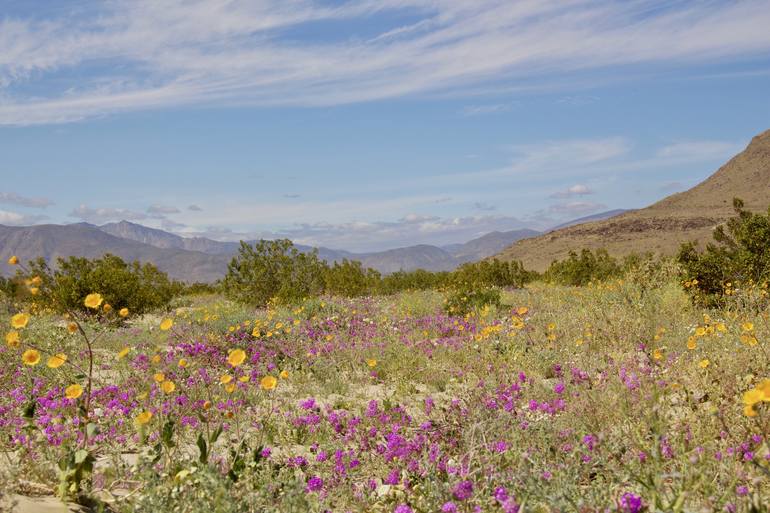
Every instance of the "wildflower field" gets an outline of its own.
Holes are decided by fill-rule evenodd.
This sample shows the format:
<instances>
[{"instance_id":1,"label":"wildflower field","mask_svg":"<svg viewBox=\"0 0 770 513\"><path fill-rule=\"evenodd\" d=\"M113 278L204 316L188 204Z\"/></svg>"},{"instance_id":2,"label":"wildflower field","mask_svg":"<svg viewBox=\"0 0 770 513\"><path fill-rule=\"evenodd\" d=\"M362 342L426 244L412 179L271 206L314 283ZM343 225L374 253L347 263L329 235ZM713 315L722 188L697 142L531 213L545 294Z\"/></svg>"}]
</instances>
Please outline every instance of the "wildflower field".
<instances>
[{"instance_id":1,"label":"wildflower field","mask_svg":"<svg viewBox=\"0 0 770 513\"><path fill-rule=\"evenodd\" d=\"M767 511L770 452L767 445L770 394L767 309L761 307L765 289L733 290L719 309L694 307L682 283L673 280L616 280L586 287L562 287L537 283L503 293L503 306L482 308L460 317L444 313L444 293L429 290L362 299L313 298L297 306L253 310L213 295L180 297L171 309L137 316L110 308L96 290L81 299L90 313L63 315L31 311L1 314L6 338L0 353L0 509L11 509L20 496L53 493L97 511L254 511L488 512L561 511Z\"/></svg>"}]
</instances>

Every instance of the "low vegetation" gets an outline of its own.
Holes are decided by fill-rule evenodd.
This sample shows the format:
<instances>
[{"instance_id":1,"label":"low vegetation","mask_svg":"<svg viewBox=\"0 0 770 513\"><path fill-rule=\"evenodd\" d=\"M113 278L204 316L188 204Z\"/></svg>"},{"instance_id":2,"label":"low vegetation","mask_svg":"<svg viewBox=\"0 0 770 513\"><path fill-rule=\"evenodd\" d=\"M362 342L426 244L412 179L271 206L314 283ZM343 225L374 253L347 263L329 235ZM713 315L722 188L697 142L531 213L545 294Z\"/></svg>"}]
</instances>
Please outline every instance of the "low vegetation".
<instances>
[{"instance_id":1,"label":"low vegetation","mask_svg":"<svg viewBox=\"0 0 770 513\"><path fill-rule=\"evenodd\" d=\"M517 263L481 262L447 273L414 272L380 276L351 261L328 266L312 254L302 257L286 242L243 247L219 293L197 294L160 302L142 314L128 300L137 291L112 287L108 276L133 276L135 288L175 288L146 267L112 260L70 263L53 272L38 263L21 269L16 279L2 281L8 312L0 314L6 338L0 353L1 510L30 490L47 491L95 510L157 512L365 511L382 513L572 511L674 511L768 512L770 463L770 362L766 346L770 333L763 265L770 216L744 213L737 202L738 216L702 254L685 245L677 262L642 255L618 261L601 252L574 253L537 280ZM712 276L717 261L727 271Z\"/></svg>"}]
</instances>

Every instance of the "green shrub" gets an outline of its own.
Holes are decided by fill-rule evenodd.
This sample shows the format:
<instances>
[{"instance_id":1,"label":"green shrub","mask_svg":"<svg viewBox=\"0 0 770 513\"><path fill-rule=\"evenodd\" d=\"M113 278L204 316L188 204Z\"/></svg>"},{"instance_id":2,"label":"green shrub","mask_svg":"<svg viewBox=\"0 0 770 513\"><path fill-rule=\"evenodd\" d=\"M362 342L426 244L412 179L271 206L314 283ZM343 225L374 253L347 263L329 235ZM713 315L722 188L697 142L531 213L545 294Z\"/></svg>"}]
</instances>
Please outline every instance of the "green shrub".
<instances>
[{"instance_id":1,"label":"green shrub","mask_svg":"<svg viewBox=\"0 0 770 513\"><path fill-rule=\"evenodd\" d=\"M40 294L28 297L33 303L59 311L88 310L83 304L83 298L94 291L100 293L106 302L117 310L127 308L134 314L141 314L147 311L167 306L174 295L175 288L167 275L149 263L141 264L137 262L127 263L117 256L106 253L102 258L90 259L80 257L58 258L56 269L52 271L42 257L30 263L27 274L19 277L28 280L38 276L41 280Z\"/></svg>"},{"instance_id":2,"label":"green shrub","mask_svg":"<svg viewBox=\"0 0 770 513\"><path fill-rule=\"evenodd\" d=\"M445 285L448 281L450 273L444 272L432 272L421 269L410 271L400 271L384 276L379 284L378 291L383 294L394 294L403 291L408 291L423 290L439 288Z\"/></svg>"},{"instance_id":3,"label":"green shrub","mask_svg":"<svg viewBox=\"0 0 770 513\"><path fill-rule=\"evenodd\" d=\"M228 270L223 282L224 293L231 299L255 306L263 306L272 300L287 304L297 303L307 297L321 294L324 285L323 278L326 264L318 259L317 252L303 253L296 249L289 239L281 240L259 240L253 247L242 240L238 253L228 265Z\"/></svg>"},{"instance_id":4,"label":"green shrub","mask_svg":"<svg viewBox=\"0 0 770 513\"><path fill-rule=\"evenodd\" d=\"M517 261L504 262L496 259L463 264L452 273L451 281L455 286L470 287L509 287L520 288L535 277L536 273L525 270L521 262Z\"/></svg>"},{"instance_id":5,"label":"green shrub","mask_svg":"<svg viewBox=\"0 0 770 513\"><path fill-rule=\"evenodd\" d=\"M545 272L543 276L546 281L553 283L570 286L582 286L594 281L602 281L613 278L620 277L622 273L621 265L603 249L598 249L595 253L588 249L583 249L579 254L570 250L567 259L554 261Z\"/></svg>"},{"instance_id":6,"label":"green shrub","mask_svg":"<svg viewBox=\"0 0 770 513\"><path fill-rule=\"evenodd\" d=\"M369 295L375 291L380 281L381 277L379 272L370 268L364 268L361 262L344 259L342 262L334 262L332 266L327 266L324 273L324 291L329 294L350 297Z\"/></svg>"},{"instance_id":7,"label":"green shrub","mask_svg":"<svg viewBox=\"0 0 770 513\"><path fill-rule=\"evenodd\" d=\"M451 315L458 316L463 316L473 312L477 312L487 307L494 307L498 308L502 306L501 291L497 288L472 286L454 288L446 299L444 305L445 312Z\"/></svg>"},{"instance_id":8,"label":"green shrub","mask_svg":"<svg viewBox=\"0 0 770 513\"><path fill-rule=\"evenodd\" d=\"M677 261L681 267L681 277L687 287L695 292L694 297L698 300L708 304L720 303L725 294L730 294L738 285L747 286L767 283L770 276L770 208L766 214L758 214L745 210L743 202L736 197L733 202L736 217L729 219L725 225L718 226L713 233L714 243L708 243L704 252L699 252L695 243L689 242L682 245L677 256Z\"/></svg>"}]
</instances>

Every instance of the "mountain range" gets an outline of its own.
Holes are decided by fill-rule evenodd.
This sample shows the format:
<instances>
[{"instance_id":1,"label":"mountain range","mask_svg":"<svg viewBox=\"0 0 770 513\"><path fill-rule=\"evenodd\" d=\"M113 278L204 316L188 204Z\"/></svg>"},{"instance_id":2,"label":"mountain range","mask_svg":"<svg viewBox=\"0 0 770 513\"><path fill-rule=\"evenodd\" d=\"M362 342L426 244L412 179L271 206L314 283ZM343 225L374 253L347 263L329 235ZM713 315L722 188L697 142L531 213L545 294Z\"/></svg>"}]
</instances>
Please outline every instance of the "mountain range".
<instances>
[{"instance_id":1,"label":"mountain range","mask_svg":"<svg viewBox=\"0 0 770 513\"><path fill-rule=\"evenodd\" d=\"M606 248L611 255L622 256L636 252L651 252L663 255L673 255L684 241L698 241L701 246L712 239L713 229L735 214L731 203L736 196L743 200L747 209L754 211L767 211L770 200L770 129L754 137L745 150L735 156L704 181L689 190L669 196L645 208L625 212L607 219L565 226L537 236L516 241L495 256L505 260L521 260L527 269L542 271L554 260L563 258L572 250Z\"/></svg>"},{"instance_id":2,"label":"mountain range","mask_svg":"<svg viewBox=\"0 0 770 513\"><path fill-rule=\"evenodd\" d=\"M41 256L49 262L55 262L58 257L79 256L95 258L107 253L115 254L128 261L138 260L152 263L175 279L191 282L197 281L212 282L224 276L229 261L237 252L240 243L218 241L200 237L188 238L164 231L125 221L100 226L84 223L61 225L47 224L17 227L0 225L0 259L4 261L13 254L25 261ZM483 259L501 250L515 240L540 234L533 230L524 229L505 232L493 232L477 239L443 248L429 245L418 245L370 253L356 253L319 247L319 258L332 262L345 258L359 260L366 266L374 268L384 273L421 268L434 271L453 269L464 262ZM297 245L299 251L310 251L312 247ZM12 272L7 266L1 266L0 271Z\"/></svg>"},{"instance_id":3,"label":"mountain range","mask_svg":"<svg viewBox=\"0 0 770 513\"><path fill-rule=\"evenodd\" d=\"M95 258L107 253L115 254L128 261L138 260L152 263L175 279L191 282L197 281L210 282L223 277L230 259L238 252L239 242L218 241L202 237L184 237L161 230L126 221L122 221L99 226L87 223L79 223L63 225L47 224L17 227L0 225L0 262L15 254L24 261L43 256L50 264L60 257L77 256ZM492 256L518 240L542 233L528 228L508 231L495 231L464 243L439 246L422 244L376 252L358 253L321 247L317 248L321 259L332 262L344 259L361 261L364 266L373 268L385 274L403 270L425 269L432 271L451 270L466 262L476 261ZM301 251L311 251L311 246L295 245ZM593 216L617 215L617 210ZM0 272L9 273L10 268L0 266ZM247 241L250 245L256 241Z\"/></svg>"}]
</instances>

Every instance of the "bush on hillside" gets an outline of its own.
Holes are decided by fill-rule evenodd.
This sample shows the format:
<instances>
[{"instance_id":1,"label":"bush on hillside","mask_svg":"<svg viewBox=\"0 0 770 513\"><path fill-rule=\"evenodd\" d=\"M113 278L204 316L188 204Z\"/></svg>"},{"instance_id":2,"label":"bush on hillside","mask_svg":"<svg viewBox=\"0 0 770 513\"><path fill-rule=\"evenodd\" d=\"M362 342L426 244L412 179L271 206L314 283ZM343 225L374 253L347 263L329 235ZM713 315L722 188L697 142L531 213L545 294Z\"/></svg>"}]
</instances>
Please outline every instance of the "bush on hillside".
<instances>
[{"instance_id":1,"label":"bush on hillside","mask_svg":"<svg viewBox=\"0 0 770 513\"><path fill-rule=\"evenodd\" d=\"M377 288L382 277L379 272L370 268L364 268L361 262L344 259L340 262L334 262L331 266L327 266L324 272L324 291L329 294L348 297L355 297L373 294Z\"/></svg>"},{"instance_id":2,"label":"bush on hillside","mask_svg":"<svg viewBox=\"0 0 770 513\"><path fill-rule=\"evenodd\" d=\"M299 303L303 298L320 294L324 286L324 272L327 267L319 258L315 250L309 253L301 253L288 238L281 240L260 240L252 246L242 241L238 253L228 265L227 273L222 283L224 292L228 297L237 301L255 306L263 306L272 300L285 304Z\"/></svg>"},{"instance_id":3,"label":"bush on hillside","mask_svg":"<svg viewBox=\"0 0 770 513\"><path fill-rule=\"evenodd\" d=\"M504 262L496 259L463 264L452 273L451 280L453 285L461 287L484 287L521 288L536 277L536 273L525 270L521 262L517 261Z\"/></svg>"},{"instance_id":4,"label":"bush on hillside","mask_svg":"<svg viewBox=\"0 0 770 513\"><path fill-rule=\"evenodd\" d=\"M37 277L42 285L36 289L42 292L25 298L37 305L60 311L87 311L82 299L92 292L99 292L106 303L116 310L127 308L134 314L139 314L155 309L167 306L175 294L176 286L169 279L167 275L149 263L141 264L137 262L127 263L118 256L107 254L101 258L91 259L80 257L58 258L56 270L51 270L43 258L30 262L27 273L16 278L20 280L31 280Z\"/></svg>"},{"instance_id":5,"label":"bush on hillside","mask_svg":"<svg viewBox=\"0 0 770 513\"><path fill-rule=\"evenodd\" d=\"M599 249L594 252L588 249L583 249L579 254L571 250L566 259L553 261L542 277L547 281L553 283L570 286L583 286L591 282L601 281L622 276L622 267L615 258L611 257L605 249Z\"/></svg>"},{"instance_id":6,"label":"bush on hillside","mask_svg":"<svg viewBox=\"0 0 770 513\"><path fill-rule=\"evenodd\" d=\"M696 300L709 304L718 304L738 286L765 285L770 278L770 208L766 214L750 212L744 209L744 203L736 197L733 201L736 216L728 220L726 224L718 226L713 233L714 242L707 244L704 252L699 252L695 242L683 243L676 258L681 267L681 277L686 287L693 291Z\"/></svg>"}]
</instances>

